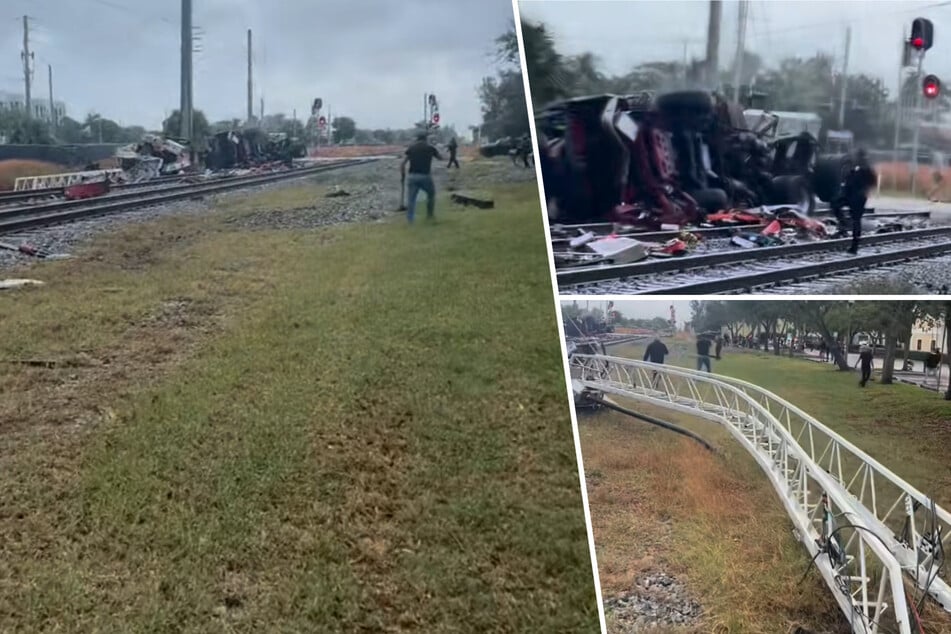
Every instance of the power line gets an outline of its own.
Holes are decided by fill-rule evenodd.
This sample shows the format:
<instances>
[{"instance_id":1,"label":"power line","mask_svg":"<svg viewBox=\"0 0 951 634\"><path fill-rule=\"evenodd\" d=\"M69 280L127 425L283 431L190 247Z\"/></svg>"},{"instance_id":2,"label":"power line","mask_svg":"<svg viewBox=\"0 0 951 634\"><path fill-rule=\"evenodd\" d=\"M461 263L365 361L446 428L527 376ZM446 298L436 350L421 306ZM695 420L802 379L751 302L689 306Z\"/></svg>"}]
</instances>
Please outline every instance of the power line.
<instances>
[{"instance_id":1,"label":"power line","mask_svg":"<svg viewBox=\"0 0 951 634\"><path fill-rule=\"evenodd\" d=\"M840 20L829 20L822 22L792 26L774 30L770 30L757 34L757 37L762 36L769 36L809 29L824 27L852 26L856 23L885 16L905 14L919 12L929 9L947 6L951 6L951 0L948 0L915 8L907 8L886 12L866 13L864 16Z\"/></svg>"}]
</instances>

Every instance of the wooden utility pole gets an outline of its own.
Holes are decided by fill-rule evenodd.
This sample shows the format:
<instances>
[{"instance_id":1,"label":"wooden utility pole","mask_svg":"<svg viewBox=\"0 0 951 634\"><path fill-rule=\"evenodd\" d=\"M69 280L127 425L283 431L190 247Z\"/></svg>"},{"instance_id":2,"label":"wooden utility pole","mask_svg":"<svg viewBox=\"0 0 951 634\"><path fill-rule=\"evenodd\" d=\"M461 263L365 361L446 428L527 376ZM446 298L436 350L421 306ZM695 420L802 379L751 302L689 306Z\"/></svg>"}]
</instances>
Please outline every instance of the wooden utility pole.
<instances>
[{"instance_id":1,"label":"wooden utility pole","mask_svg":"<svg viewBox=\"0 0 951 634\"><path fill-rule=\"evenodd\" d=\"M746 25L748 13L748 0L740 0L738 4L738 19L737 46L734 64L733 84L734 86L734 102L740 103L740 85L742 77L745 47L745 39Z\"/></svg>"},{"instance_id":2,"label":"wooden utility pole","mask_svg":"<svg viewBox=\"0 0 951 634\"><path fill-rule=\"evenodd\" d=\"M31 95L31 77L32 71L31 64L33 56L29 48L29 16L23 15L23 50L21 54L23 65L25 88L25 105L27 118L32 118Z\"/></svg>"},{"instance_id":3,"label":"wooden utility pole","mask_svg":"<svg viewBox=\"0 0 951 634\"><path fill-rule=\"evenodd\" d=\"M851 27L846 28L845 48L841 81L842 82L840 94L840 100L838 118L838 126L840 130L844 130L844 120L847 94L848 76L848 69L851 35Z\"/></svg>"},{"instance_id":4,"label":"wooden utility pole","mask_svg":"<svg viewBox=\"0 0 951 634\"><path fill-rule=\"evenodd\" d=\"M716 88L718 76L718 58L720 35L720 27L722 12L722 4L721 0L710 0L708 29L707 40L706 63L706 82L710 88Z\"/></svg>"},{"instance_id":5,"label":"wooden utility pole","mask_svg":"<svg viewBox=\"0 0 951 634\"><path fill-rule=\"evenodd\" d=\"M252 39L252 30L248 28L247 33L247 119L249 126L253 116L253 82Z\"/></svg>"}]
</instances>

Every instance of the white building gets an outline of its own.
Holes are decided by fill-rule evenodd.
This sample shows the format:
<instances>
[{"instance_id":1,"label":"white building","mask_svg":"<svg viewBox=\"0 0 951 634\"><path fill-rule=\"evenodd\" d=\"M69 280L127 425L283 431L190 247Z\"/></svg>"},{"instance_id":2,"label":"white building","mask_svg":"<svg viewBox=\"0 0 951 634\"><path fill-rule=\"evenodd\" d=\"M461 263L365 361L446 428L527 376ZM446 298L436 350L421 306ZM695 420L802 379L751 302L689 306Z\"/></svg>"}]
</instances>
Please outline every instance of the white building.
<instances>
[{"instance_id":1,"label":"white building","mask_svg":"<svg viewBox=\"0 0 951 634\"><path fill-rule=\"evenodd\" d=\"M51 123L62 120L66 115L66 106L64 102L54 100L53 107L53 112L51 117L49 100L38 95L31 95L31 101L32 117ZM25 96L21 94L0 91L0 113L12 111L23 111L25 108Z\"/></svg>"}]
</instances>

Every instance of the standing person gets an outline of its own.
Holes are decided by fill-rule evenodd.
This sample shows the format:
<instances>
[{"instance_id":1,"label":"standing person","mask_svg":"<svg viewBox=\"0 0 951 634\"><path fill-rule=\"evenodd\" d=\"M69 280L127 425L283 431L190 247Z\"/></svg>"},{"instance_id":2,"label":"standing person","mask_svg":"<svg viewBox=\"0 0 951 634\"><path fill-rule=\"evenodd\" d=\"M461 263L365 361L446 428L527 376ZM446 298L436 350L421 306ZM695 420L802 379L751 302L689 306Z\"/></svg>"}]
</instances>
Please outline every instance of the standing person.
<instances>
[{"instance_id":1,"label":"standing person","mask_svg":"<svg viewBox=\"0 0 951 634\"><path fill-rule=\"evenodd\" d=\"M717 335L716 339L715 352L715 357L717 360L721 360L721 353L723 346L723 342L721 337Z\"/></svg>"},{"instance_id":2,"label":"standing person","mask_svg":"<svg viewBox=\"0 0 951 634\"><path fill-rule=\"evenodd\" d=\"M697 370L703 370L705 366L707 372L712 372L710 355L711 341L702 335L697 339L696 348L698 357Z\"/></svg>"},{"instance_id":3,"label":"standing person","mask_svg":"<svg viewBox=\"0 0 951 634\"><path fill-rule=\"evenodd\" d=\"M852 241L848 253L857 255L859 242L861 237L861 222L870 189L874 186L877 180L877 176L867 159L866 150L859 148L853 158L852 164L843 181L841 194L833 202L832 208L837 218L840 228L839 233L844 235L844 227L847 225L843 211L844 206L848 207L851 215Z\"/></svg>"},{"instance_id":4,"label":"standing person","mask_svg":"<svg viewBox=\"0 0 951 634\"><path fill-rule=\"evenodd\" d=\"M434 220L435 196L435 187L431 172L432 158L443 160L437 149L428 143L426 132L417 135L417 141L408 147L400 167L401 175L405 175L407 163L409 167L409 173L406 179L408 190L407 218L410 224L414 223L416 201L420 190L424 191L427 195L427 219Z\"/></svg>"},{"instance_id":5,"label":"standing person","mask_svg":"<svg viewBox=\"0 0 951 634\"><path fill-rule=\"evenodd\" d=\"M858 366L861 362L861 375L860 386L865 387L867 382L870 380L873 367L873 354L872 349L868 346L861 346L859 357L854 367Z\"/></svg>"},{"instance_id":6,"label":"standing person","mask_svg":"<svg viewBox=\"0 0 951 634\"><path fill-rule=\"evenodd\" d=\"M447 165L447 169L451 168L454 164L457 169L461 168L457 159L457 152L458 146L456 138L452 137L449 142L447 147L449 152L449 161Z\"/></svg>"},{"instance_id":7,"label":"standing person","mask_svg":"<svg viewBox=\"0 0 951 634\"><path fill-rule=\"evenodd\" d=\"M670 353L665 344L660 339L660 337L655 335L654 339L646 348L643 360L652 363L663 364L666 356ZM656 386L658 374L655 370L652 376L652 384Z\"/></svg>"}]
</instances>

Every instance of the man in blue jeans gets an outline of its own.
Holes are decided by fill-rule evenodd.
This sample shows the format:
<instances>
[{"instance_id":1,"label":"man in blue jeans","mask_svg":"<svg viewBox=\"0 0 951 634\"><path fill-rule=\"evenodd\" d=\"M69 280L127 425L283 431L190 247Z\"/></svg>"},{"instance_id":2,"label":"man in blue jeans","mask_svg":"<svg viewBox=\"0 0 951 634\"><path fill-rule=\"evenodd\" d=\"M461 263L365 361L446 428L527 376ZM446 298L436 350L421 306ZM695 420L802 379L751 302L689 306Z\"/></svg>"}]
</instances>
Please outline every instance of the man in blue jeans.
<instances>
[{"instance_id":1,"label":"man in blue jeans","mask_svg":"<svg viewBox=\"0 0 951 634\"><path fill-rule=\"evenodd\" d=\"M401 174L405 174L407 164L409 164L409 173L406 179L407 189L407 216L410 223L414 221L416 202L420 189L427 194L427 218L431 220L434 218L435 199L435 187L431 172L432 158L443 159L435 147L429 144L425 133L420 133L417 137L417 141L407 148L404 159L400 166Z\"/></svg>"},{"instance_id":2,"label":"man in blue jeans","mask_svg":"<svg viewBox=\"0 0 951 634\"><path fill-rule=\"evenodd\" d=\"M698 357L697 370L702 370L705 368L707 372L712 372L710 355L711 341L704 335L700 335L697 340L696 345L697 353Z\"/></svg>"}]
</instances>

